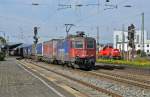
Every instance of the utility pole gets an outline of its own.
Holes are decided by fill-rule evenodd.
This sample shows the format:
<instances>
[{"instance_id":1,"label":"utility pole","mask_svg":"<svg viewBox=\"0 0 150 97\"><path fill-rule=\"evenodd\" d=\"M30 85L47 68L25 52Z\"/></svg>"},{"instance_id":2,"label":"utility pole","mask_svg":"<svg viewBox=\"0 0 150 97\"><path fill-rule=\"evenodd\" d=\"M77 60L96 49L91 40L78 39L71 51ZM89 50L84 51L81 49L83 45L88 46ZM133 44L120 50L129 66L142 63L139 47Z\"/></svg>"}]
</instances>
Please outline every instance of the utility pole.
<instances>
[{"instance_id":1,"label":"utility pole","mask_svg":"<svg viewBox=\"0 0 150 97\"><path fill-rule=\"evenodd\" d=\"M6 44L8 41L9 43L9 36L7 36Z\"/></svg>"},{"instance_id":2,"label":"utility pole","mask_svg":"<svg viewBox=\"0 0 150 97\"><path fill-rule=\"evenodd\" d=\"M65 24L66 30L66 34L68 38L69 32L72 26L74 26L74 24Z\"/></svg>"},{"instance_id":3,"label":"utility pole","mask_svg":"<svg viewBox=\"0 0 150 97\"><path fill-rule=\"evenodd\" d=\"M99 38L100 40L99 33L99 26L97 26L97 46L99 46Z\"/></svg>"},{"instance_id":4,"label":"utility pole","mask_svg":"<svg viewBox=\"0 0 150 97\"><path fill-rule=\"evenodd\" d=\"M124 23L122 26L122 57L124 60L124 46L125 38L124 31L125 27L124 29Z\"/></svg>"},{"instance_id":5,"label":"utility pole","mask_svg":"<svg viewBox=\"0 0 150 97\"><path fill-rule=\"evenodd\" d=\"M9 36L8 35L6 41L7 49L7 53L9 56L9 48L8 44L9 40Z\"/></svg>"},{"instance_id":6,"label":"utility pole","mask_svg":"<svg viewBox=\"0 0 150 97\"><path fill-rule=\"evenodd\" d=\"M97 53L98 55L100 43L99 42L100 37L99 36L99 26L95 27L97 28L97 47L96 45L97 51ZM98 60L98 56L97 54L97 58Z\"/></svg>"},{"instance_id":7,"label":"utility pole","mask_svg":"<svg viewBox=\"0 0 150 97\"><path fill-rule=\"evenodd\" d=\"M5 38L6 34L5 36L5 31L0 31L3 35L4 40L6 37Z\"/></svg>"},{"instance_id":8,"label":"utility pole","mask_svg":"<svg viewBox=\"0 0 150 97\"><path fill-rule=\"evenodd\" d=\"M141 53L141 57L145 56L144 55L144 43L145 45L144 40L144 13L142 13L142 21L141 34L141 40L142 46Z\"/></svg>"},{"instance_id":9,"label":"utility pole","mask_svg":"<svg viewBox=\"0 0 150 97\"><path fill-rule=\"evenodd\" d=\"M24 35L22 27L19 27L20 31L20 40L23 44L24 39Z\"/></svg>"}]
</instances>

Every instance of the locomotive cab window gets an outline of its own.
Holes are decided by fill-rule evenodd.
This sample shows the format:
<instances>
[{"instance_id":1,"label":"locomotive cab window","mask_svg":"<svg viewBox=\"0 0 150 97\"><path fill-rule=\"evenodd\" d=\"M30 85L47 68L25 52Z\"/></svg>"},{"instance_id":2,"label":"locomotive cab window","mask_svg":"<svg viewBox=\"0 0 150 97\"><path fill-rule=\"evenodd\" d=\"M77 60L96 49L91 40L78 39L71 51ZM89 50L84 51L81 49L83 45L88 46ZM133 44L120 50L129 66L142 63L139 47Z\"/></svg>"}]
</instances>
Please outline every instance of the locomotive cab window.
<instances>
[{"instance_id":1,"label":"locomotive cab window","mask_svg":"<svg viewBox=\"0 0 150 97\"><path fill-rule=\"evenodd\" d=\"M87 40L87 48L94 48L94 41L92 40Z\"/></svg>"},{"instance_id":2,"label":"locomotive cab window","mask_svg":"<svg viewBox=\"0 0 150 97\"><path fill-rule=\"evenodd\" d=\"M75 48L83 48L83 42L81 41L73 41L72 43L72 47Z\"/></svg>"}]
</instances>

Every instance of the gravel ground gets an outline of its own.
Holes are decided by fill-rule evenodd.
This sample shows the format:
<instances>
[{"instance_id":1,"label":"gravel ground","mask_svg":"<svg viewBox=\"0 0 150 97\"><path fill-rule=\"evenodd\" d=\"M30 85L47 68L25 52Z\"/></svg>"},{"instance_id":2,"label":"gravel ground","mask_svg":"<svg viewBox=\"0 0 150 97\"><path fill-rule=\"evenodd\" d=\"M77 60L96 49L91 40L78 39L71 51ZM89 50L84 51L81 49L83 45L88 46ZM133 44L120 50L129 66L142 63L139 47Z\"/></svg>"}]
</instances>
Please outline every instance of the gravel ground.
<instances>
[{"instance_id":1,"label":"gravel ground","mask_svg":"<svg viewBox=\"0 0 150 97\"><path fill-rule=\"evenodd\" d=\"M39 63L42 65L49 68L54 70L57 71L58 71L66 75L68 75L74 77L74 78L82 80L95 85L100 87L111 91L118 94L122 95L124 97L150 97L150 90L146 89L144 89L134 86L130 85L118 84L114 82L110 82L106 80L105 81L103 80L98 79L94 77L85 76L80 74L81 73L77 73L70 69L62 67L62 66L49 65L49 66L43 63Z\"/></svg>"},{"instance_id":2,"label":"gravel ground","mask_svg":"<svg viewBox=\"0 0 150 97\"><path fill-rule=\"evenodd\" d=\"M110 83L110 82L97 79L89 77L85 77L81 75L80 76L77 74L76 74L73 72L61 70L58 71L61 72L65 74L70 75L76 78L90 83L95 85L106 89L112 91L116 93L124 96L125 97L130 97L128 96L133 97L150 97L150 90L142 89L137 87L131 86L126 86L119 84L114 83Z\"/></svg>"}]
</instances>

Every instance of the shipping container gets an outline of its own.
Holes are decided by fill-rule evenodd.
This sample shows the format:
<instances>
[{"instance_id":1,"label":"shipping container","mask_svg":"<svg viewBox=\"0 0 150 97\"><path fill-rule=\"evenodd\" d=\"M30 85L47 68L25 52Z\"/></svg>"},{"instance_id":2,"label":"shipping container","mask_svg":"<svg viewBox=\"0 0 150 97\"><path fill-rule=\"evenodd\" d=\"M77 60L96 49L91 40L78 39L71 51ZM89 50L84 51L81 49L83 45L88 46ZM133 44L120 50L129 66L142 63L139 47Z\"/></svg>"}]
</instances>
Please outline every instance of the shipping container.
<instances>
[{"instance_id":1,"label":"shipping container","mask_svg":"<svg viewBox=\"0 0 150 97\"><path fill-rule=\"evenodd\" d=\"M57 44L62 41L59 39L52 39L52 40L44 42L43 45L43 56L44 60L54 61L56 59L57 53Z\"/></svg>"},{"instance_id":2,"label":"shipping container","mask_svg":"<svg viewBox=\"0 0 150 97\"><path fill-rule=\"evenodd\" d=\"M43 57L46 58L50 58L50 45L51 41L47 41L43 43Z\"/></svg>"},{"instance_id":3,"label":"shipping container","mask_svg":"<svg viewBox=\"0 0 150 97\"><path fill-rule=\"evenodd\" d=\"M31 45L27 47L28 49L28 56L32 56L32 45Z\"/></svg>"},{"instance_id":4,"label":"shipping container","mask_svg":"<svg viewBox=\"0 0 150 97\"><path fill-rule=\"evenodd\" d=\"M28 53L28 47L23 47L23 57L27 57Z\"/></svg>"},{"instance_id":5,"label":"shipping container","mask_svg":"<svg viewBox=\"0 0 150 97\"><path fill-rule=\"evenodd\" d=\"M43 56L43 43L38 43L36 46L36 52L37 56Z\"/></svg>"},{"instance_id":6,"label":"shipping container","mask_svg":"<svg viewBox=\"0 0 150 97\"><path fill-rule=\"evenodd\" d=\"M32 45L28 45L28 46L23 47L23 56L26 57L31 57L32 53Z\"/></svg>"},{"instance_id":7,"label":"shipping container","mask_svg":"<svg viewBox=\"0 0 150 97\"><path fill-rule=\"evenodd\" d=\"M69 44L69 40L62 40L62 41L58 43L57 50L57 60L68 61L69 59L69 49L70 45Z\"/></svg>"}]
</instances>

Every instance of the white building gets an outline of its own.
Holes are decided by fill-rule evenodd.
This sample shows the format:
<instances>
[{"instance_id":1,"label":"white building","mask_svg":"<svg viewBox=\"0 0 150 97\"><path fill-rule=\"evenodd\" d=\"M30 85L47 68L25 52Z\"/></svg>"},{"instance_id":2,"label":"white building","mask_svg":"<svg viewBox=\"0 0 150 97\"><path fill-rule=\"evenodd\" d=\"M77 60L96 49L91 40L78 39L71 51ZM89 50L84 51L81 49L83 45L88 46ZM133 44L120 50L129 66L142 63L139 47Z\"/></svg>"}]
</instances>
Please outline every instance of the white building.
<instances>
[{"instance_id":1,"label":"white building","mask_svg":"<svg viewBox=\"0 0 150 97\"><path fill-rule=\"evenodd\" d=\"M123 34L123 31L114 31L113 36L113 44L114 48L117 48L121 50L128 51L129 47L128 46L128 41L127 36L128 38L128 32L125 31ZM138 50L142 50L143 49L142 44L143 43L142 40L141 31L136 31L135 36L135 49ZM148 34L145 30L144 32L144 51L148 54L150 54L150 40L148 40ZM124 37L124 42L123 39L123 35Z\"/></svg>"}]
</instances>

